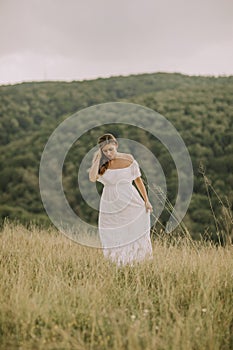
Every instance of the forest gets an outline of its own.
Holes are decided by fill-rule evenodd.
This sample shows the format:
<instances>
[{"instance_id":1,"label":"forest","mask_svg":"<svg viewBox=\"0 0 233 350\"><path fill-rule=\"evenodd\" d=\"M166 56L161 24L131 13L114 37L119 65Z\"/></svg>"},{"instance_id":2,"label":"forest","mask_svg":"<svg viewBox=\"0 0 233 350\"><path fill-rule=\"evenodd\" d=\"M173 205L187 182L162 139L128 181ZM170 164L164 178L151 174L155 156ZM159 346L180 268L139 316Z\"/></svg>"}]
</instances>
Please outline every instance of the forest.
<instances>
[{"instance_id":1,"label":"forest","mask_svg":"<svg viewBox=\"0 0 233 350\"><path fill-rule=\"evenodd\" d=\"M1 226L5 219L16 220L26 225L30 222L47 226L51 224L41 201L38 178L41 156L50 135L61 123L75 113L88 107L109 102L120 102L131 103L146 107L161 114L172 123L183 139L191 157L194 175L194 185L192 197L184 222L193 238L205 237L214 241L224 241L224 234L232 235L233 185L233 111L232 107L233 85L233 76L214 77L210 76L189 76L176 73L154 73L67 82L58 81L50 82L28 82L12 85L0 86L0 220ZM106 132L106 125L90 129L74 143L66 157L63 168L63 186L68 201L71 207L82 219L94 224L97 222L98 212L85 203L77 183L77 173L83 158L89 149L93 148L99 135ZM154 137L134 126L127 126L121 123L108 125L108 132L112 132L118 138L131 138L148 148L157 157L166 177L167 193L170 203L174 205L177 193L177 175L169 152ZM165 208L159 221L165 225L168 215ZM97 189L101 193L101 184L97 183Z\"/></svg>"}]
</instances>

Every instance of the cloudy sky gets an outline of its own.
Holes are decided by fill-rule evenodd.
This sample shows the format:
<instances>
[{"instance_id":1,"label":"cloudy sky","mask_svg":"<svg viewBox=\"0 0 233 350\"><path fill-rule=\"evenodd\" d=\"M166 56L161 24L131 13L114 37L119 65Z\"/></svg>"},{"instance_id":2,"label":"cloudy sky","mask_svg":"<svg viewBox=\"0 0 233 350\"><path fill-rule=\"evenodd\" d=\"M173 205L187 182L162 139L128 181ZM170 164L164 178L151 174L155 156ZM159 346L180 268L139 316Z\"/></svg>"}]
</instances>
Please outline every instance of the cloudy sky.
<instances>
[{"instance_id":1,"label":"cloudy sky","mask_svg":"<svg viewBox=\"0 0 233 350\"><path fill-rule=\"evenodd\" d=\"M113 76L155 72L179 72L191 75L233 75L233 0L227 0L50 0L0 0L0 84L11 84L24 81L59 80L71 81Z\"/></svg>"}]
</instances>

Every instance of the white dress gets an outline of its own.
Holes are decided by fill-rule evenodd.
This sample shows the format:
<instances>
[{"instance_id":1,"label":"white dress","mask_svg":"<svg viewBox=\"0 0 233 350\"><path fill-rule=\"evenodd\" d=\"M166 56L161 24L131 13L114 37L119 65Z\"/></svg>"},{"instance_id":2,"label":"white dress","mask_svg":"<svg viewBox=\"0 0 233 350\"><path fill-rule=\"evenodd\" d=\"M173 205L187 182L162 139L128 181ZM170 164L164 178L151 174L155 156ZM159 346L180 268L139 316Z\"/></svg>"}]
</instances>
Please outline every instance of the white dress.
<instances>
[{"instance_id":1,"label":"white dress","mask_svg":"<svg viewBox=\"0 0 233 350\"><path fill-rule=\"evenodd\" d=\"M124 265L128 263L132 265L136 261L140 261L146 258L152 258L152 247L150 237L150 211L146 211L145 203L132 182L134 180L141 175L140 168L135 158L129 167L118 169L107 169L103 175L99 175L97 181L103 183L104 187L100 201L98 226L100 238L102 245L104 256L119 265Z\"/></svg>"}]
</instances>

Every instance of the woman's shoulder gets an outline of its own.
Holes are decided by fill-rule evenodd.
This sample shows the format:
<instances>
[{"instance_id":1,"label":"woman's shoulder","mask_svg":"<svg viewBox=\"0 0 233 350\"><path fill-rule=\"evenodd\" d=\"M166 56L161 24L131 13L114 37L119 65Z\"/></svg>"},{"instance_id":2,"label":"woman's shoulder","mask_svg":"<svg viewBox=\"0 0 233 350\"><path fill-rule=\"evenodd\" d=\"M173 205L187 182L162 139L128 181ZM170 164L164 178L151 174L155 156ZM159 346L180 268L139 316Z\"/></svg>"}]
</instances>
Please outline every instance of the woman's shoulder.
<instances>
[{"instance_id":1,"label":"woman's shoulder","mask_svg":"<svg viewBox=\"0 0 233 350\"><path fill-rule=\"evenodd\" d=\"M128 161L133 162L135 160L133 156L134 155L132 155L128 153L120 153L120 156L124 159Z\"/></svg>"}]
</instances>

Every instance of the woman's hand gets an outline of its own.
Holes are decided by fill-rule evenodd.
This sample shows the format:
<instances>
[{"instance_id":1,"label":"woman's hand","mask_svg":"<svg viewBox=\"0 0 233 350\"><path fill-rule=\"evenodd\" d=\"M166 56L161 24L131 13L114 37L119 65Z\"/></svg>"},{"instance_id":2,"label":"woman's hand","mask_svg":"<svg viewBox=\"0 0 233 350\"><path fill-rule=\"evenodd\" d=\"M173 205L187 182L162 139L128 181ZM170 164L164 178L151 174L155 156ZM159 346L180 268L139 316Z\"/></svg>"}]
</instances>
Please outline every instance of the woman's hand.
<instances>
[{"instance_id":1,"label":"woman's hand","mask_svg":"<svg viewBox=\"0 0 233 350\"><path fill-rule=\"evenodd\" d=\"M148 199L145 203L146 211L150 210L148 211L152 212L153 210L153 208L150 202L149 201Z\"/></svg>"},{"instance_id":2,"label":"woman's hand","mask_svg":"<svg viewBox=\"0 0 233 350\"><path fill-rule=\"evenodd\" d=\"M102 154L102 152L100 148L99 150L95 152L93 156L92 163L91 167L88 169L89 175L89 180L93 182L95 182L96 181L98 177L98 173L99 169L100 161Z\"/></svg>"},{"instance_id":3,"label":"woman's hand","mask_svg":"<svg viewBox=\"0 0 233 350\"><path fill-rule=\"evenodd\" d=\"M101 159L102 153L101 149L98 149L94 154L93 158L93 162L94 162Z\"/></svg>"}]
</instances>

